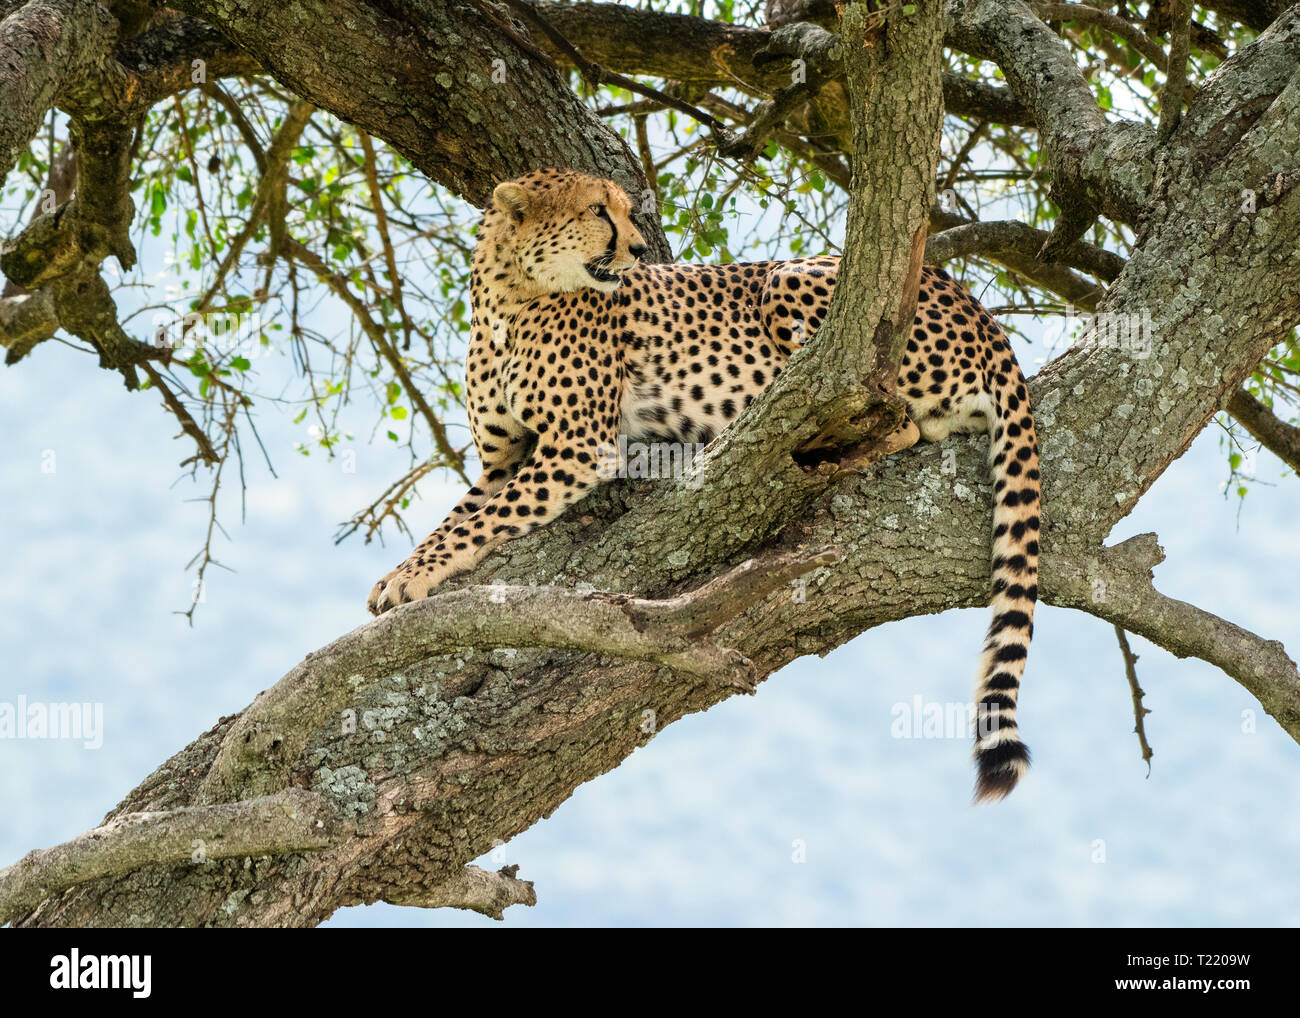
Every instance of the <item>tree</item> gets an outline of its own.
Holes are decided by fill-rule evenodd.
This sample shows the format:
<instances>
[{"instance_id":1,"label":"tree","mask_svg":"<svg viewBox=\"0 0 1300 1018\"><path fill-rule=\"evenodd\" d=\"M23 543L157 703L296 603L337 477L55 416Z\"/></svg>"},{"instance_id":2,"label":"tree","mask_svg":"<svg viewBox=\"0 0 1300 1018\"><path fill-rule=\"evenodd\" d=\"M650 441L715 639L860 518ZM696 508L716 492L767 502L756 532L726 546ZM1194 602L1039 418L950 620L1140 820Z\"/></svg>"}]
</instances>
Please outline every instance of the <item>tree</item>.
<instances>
[{"instance_id":1,"label":"tree","mask_svg":"<svg viewBox=\"0 0 1300 1018\"><path fill-rule=\"evenodd\" d=\"M638 225L662 259L675 232L689 256L735 256L724 208L741 187L815 229L847 199L845 262L830 319L776 385L709 449L696 487L614 485L544 530L511 544L435 597L381 617L309 656L237 716L220 720L130 793L98 830L0 871L0 916L20 925L316 925L341 905L378 900L488 912L533 899L532 885L467 863L536 822L671 721L752 687L798 655L825 652L875 624L986 601L989 499L982 438L885 454L901 406L886 384L911 315L918 259L948 263L1040 308L1058 299L1096 317L1030 385L1043 448L1044 524L1040 596L1224 669L1300 740L1300 674L1281 646L1154 589L1151 570L1163 557L1153 534L1106 547L1107 533L1222 409L1295 468L1300 456L1293 424L1300 289L1300 5L1235 2L1133 6L960 0L896 3L770 2L763 13L721 5L713 18L603 4L317 2L282 6L188 0L173 5L31 0L0 4L0 166L31 207L1 252L0 339L15 364L60 331L77 338L130 387L156 391L195 449L184 465L219 478L251 430L255 387L237 337L211 329L205 316L282 306L325 453L345 440L330 425L330 403L368 386L386 421L414 414L428 434L412 442L412 470L348 525L376 534L429 471L465 467L444 426L460 394L451 355L466 313L455 305L466 242L414 175L479 204L495 182L539 165L562 164L614 177L646 202ZM133 194L155 236L179 200L190 206L175 242L204 283L182 317L145 341L131 335L102 272L106 258L133 265ZM422 232L436 239L446 323L424 321L397 252ZM1030 221L979 221L954 185L998 178L1024 188ZM298 317L296 299L321 286L354 316L353 336L316 336ZM333 357L328 374L310 366L310 348ZM677 201L687 206L662 229L659 213ZM791 231L772 242L811 244ZM483 650L521 648L506 661Z\"/></svg>"}]
</instances>

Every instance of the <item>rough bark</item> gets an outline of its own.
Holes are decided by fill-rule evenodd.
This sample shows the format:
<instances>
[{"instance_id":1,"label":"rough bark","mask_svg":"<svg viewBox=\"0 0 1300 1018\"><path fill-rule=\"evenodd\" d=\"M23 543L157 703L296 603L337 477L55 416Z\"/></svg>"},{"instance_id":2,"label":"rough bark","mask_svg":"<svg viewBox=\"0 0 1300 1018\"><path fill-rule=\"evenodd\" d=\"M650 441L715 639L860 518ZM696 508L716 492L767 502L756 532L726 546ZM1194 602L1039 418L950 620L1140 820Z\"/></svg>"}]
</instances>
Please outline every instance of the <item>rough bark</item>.
<instances>
[{"instance_id":1,"label":"rough bark","mask_svg":"<svg viewBox=\"0 0 1300 1018\"><path fill-rule=\"evenodd\" d=\"M21 6L7 4L0 8L0 52L6 59L0 61L0 183L4 180L20 154L24 152L61 92L107 60L117 33L117 22L96 0L34 0Z\"/></svg>"}]
</instances>

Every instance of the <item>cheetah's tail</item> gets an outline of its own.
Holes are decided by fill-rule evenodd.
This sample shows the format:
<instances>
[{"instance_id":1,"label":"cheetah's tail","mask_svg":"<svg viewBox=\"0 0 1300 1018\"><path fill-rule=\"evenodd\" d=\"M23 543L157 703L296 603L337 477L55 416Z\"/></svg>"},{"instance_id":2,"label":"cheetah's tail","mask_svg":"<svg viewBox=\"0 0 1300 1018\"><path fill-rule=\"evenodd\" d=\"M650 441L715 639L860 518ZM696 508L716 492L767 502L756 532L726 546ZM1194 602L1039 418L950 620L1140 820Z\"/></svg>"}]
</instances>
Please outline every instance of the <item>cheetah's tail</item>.
<instances>
[{"instance_id":1,"label":"cheetah's tail","mask_svg":"<svg viewBox=\"0 0 1300 1018\"><path fill-rule=\"evenodd\" d=\"M1017 699L1033 631L1033 618L1037 594L1040 487L1036 433L1022 374L1003 335L1005 359L997 368L993 419L990 432L990 462L994 485L994 524L992 548L992 619L982 654L976 692L976 725L974 753L978 769L975 802L995 800L1008 795L1029 767L1030 755L1016 724Z\"/></svg>"}]
</instances>

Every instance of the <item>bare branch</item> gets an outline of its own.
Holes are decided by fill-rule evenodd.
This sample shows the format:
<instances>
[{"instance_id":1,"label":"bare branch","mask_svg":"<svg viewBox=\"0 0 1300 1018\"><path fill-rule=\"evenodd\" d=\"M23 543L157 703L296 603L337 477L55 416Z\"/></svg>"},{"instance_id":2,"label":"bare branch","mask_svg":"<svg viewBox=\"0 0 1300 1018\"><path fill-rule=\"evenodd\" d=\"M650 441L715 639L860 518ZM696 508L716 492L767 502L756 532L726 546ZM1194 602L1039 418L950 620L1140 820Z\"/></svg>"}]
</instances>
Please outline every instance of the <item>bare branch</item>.
<instances>
[{"instance_id":1,"label":"bare branch","mask_svg":"<svg viewBox=\"0 0 1300 1018\"><path fill-rule=\"evenodd\" d=\"M1294 470L1300 473L1300 428L1280 420L1263 404L1242 388L1234 392L1225 409L1253 436Z\"/></svg>"},{"instance_id":2,"label":"bare branch","mask_svg":"<svg viewBox=\"0 0 1300 1018\"><path fill-rule=\"evenodd\" d=\"M165 404L181 424L182 430L194 440L198 448L198 457L206 465L211 466L218 462L219 457L206 434L162 379L161 374L149 363L145 362L142 367L153 385L159 392Z\"/></svg>"},{"instance_id":3,"label":"bare branch","mask_svg":"<svg viewBox=\"0 0 1300 1018\"><path fill-rule=\"evenodd\" d=\"M954 227L929 237L926 244L926 262L936 263L973 254L1017 252L1027 258L1035 258L1046 242L1049 234L1016 221L980 222ZM1063 251L1063 263L1088 272L1108 282L1114 280L1124 268L1125 260L1119 256L1090 244L1078 242Z\"/></svg>"},{"instance_id":4,"label":"bare branch","mask_svg":"<svg viewBox=\"0 0 1300 1018\"><path fill-rule=\"evenodd\" d=\"M412 879L409 871L403 870L401 881L379 889L368 887L368 894L360 900L365 903L379 899L395 905L435 908L448 907L473 911L498 920L504 919L504 909L515 904L530 906L536 905L537 898L532 881L519 880L516 875L519 867L513 864L493 873L471 865L463 868L458 875L449 881L437 882L427 887Z\"/></svg>"},{"instance_id":5,"label":"bare branch","mask_svg":"<svg viewBox=\"0 0 1300 1018\"><path fill-rule=\"evenodd\" d=\"M1146 738L1144 716L1152 712L1143 703L1144 692L1140 686L1136 672L1137 655L1131 650L1125 630L1120 625L1114 625L1116 635L1124 661L1127 680L1130 688L1135 720L1135 732L1139 739L1142 758L1148 767L1148 778L1150 774L1153 751Z\"/></svg>"},{"instance_id":6,"label":"bare branch","mask_svg":"<svg viewBox=\"0 0 1300 1018\"><path fill-rule=\"evenodd\" d=\"M1045 557L1043 571L1044 601L1061 606L1078 608L1142 636L1179 657L1197 657L1215 664L1253 694L1267 712L1295 739L1300 742L1300 673L1280 642L1262 638L1204 610L1160 593L1152 584L1152 568L1165 558L1154 534L1141 534L1113 547L1085 555L1059 548L1057 555Z\"/></svg>"}]
</instances>

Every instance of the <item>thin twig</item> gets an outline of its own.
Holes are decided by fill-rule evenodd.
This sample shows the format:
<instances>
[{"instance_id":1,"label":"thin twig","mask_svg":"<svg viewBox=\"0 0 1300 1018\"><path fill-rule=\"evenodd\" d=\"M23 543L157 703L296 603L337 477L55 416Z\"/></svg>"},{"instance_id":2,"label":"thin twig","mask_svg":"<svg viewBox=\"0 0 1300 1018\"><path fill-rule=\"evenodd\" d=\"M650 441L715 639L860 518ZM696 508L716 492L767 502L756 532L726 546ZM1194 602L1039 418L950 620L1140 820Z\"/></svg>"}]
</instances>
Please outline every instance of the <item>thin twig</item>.
<instances>
[{"instance_id":1,"label":"thin twig","mask_svg":"<svg viewBox=\"0 0 1300 1018\"><path fill-rule=\"evenodd\" d=\"M327 287L349 306L361 327L383 358L388 361L417 410L425 419L429 426L436 445L446 465L452 468L467 485L472 483L464 470L464 456L451 445L444 426L427 402L408 372L400 354L389 340L382 326L374 320L363 302L350 289L345 278L332 271L319 255L292 238L288 238L285 253L314 272Z\"/></svg>"},{"instance_id":2,"label":"thin twig","mask_svg":"<svg viewBox=\"0 0 1300 1018\"><path fill-rule=\"evenodd\" d=\"M1131 692L1135 721L1135 732L1139 738L1143 762L1147 764L1149 778L1151 771L1151 762L1153 751L1146 738L1144 716L1152 712L1143 705L1144 692L1139 685L1135 667L1138 657L1130 648L1125 630L1117 623L1114 627L1125 664L1125 670Z\"/></svg>"},{"instance_id":3,"label":"thin twig","mask_svg":"<svg viewBox=\"0 0 1300 1018\"><path fill-rule=\"evenodd\" d=\"M390 235L383 194L378 177L375 153L370 134L359 130L359 139L363 150L364 162L363 167L376 221L376 228L380 238L389 275L390 298L403 323L404 334L403 351L409 350L414 326L406 311L402 289L402 284Z\"/></svg>"},{"instance_id":4,"label":"thin twig","mask_svg":"<svg viewBox=\"0 0 1300 1018\"><path fill-rule=\"evenodd\" d=\"M140 366L150 379L153 386L157 388L168 408L178 420L184 433L190 436L199 448L196 457L183 461L181 465L186 466L195 459L201 459L205 465L210 466L218 462L219 457L210 440L184 406L165 384L159 372L149 362L142 362Z\"/></svg>"}]
</instances>

